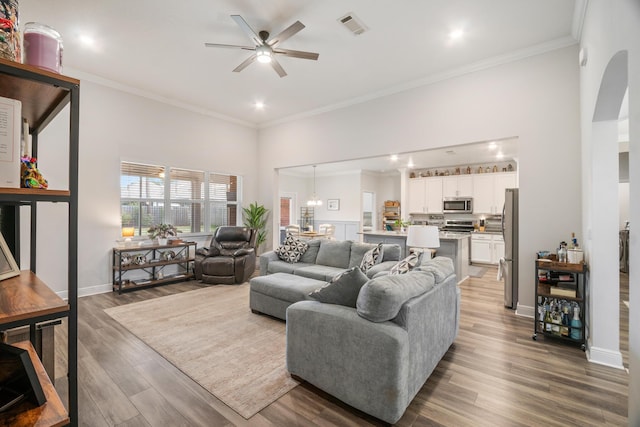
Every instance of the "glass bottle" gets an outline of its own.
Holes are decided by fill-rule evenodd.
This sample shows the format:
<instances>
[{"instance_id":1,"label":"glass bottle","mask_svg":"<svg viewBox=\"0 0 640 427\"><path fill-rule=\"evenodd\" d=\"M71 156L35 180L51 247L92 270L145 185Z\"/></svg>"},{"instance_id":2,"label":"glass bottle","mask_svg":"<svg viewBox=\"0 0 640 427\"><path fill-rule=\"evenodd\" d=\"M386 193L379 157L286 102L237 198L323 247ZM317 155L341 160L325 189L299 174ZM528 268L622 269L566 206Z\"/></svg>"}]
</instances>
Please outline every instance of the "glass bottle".
<instances>
[{"instance_id":1,"label":"glass bottle","mask_svg":"<svg viewBox=\"0 0 640 427\"><path fill-rule=\"evenodd\" d=\"M582 323L580 319L580 308L577 304L574 308L574 313L573 317L571 321L571 328L570 337L575 340L582 340Z\"/></svg>"}]
</instances>

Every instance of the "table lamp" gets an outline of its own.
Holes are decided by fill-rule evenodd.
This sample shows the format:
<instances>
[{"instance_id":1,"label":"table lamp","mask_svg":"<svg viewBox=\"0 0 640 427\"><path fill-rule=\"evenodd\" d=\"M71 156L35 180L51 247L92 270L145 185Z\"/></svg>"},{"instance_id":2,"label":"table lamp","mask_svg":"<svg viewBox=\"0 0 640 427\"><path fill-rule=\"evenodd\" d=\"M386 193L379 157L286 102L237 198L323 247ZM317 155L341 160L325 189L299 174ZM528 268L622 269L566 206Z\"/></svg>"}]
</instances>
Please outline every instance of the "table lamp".
<instances>
[{"instance_id":1,"label":"table lamp","mask_svg":"<svg viewBox=\"0 0 640 427\"><path fill-rule=\"evenodd\" d=\"M125 245L126 246L130 246L132 241L132 237L134 236L135 232L135 228L133 227L123 227L122 230L122 237L124 237Z\"/></svg>"},{"instance_id":2,"label":"table lamp","mask_svg":"<svg viewBox=\"0 0 640 427\"><path fill-rule=\"evenodd\" d=\"M421 253L424 249L431 249L440 247L439 232L438 227L434 226L410 225L408 229L406 244L407 248L418 248Z\"/></svg>"}]
</instances>

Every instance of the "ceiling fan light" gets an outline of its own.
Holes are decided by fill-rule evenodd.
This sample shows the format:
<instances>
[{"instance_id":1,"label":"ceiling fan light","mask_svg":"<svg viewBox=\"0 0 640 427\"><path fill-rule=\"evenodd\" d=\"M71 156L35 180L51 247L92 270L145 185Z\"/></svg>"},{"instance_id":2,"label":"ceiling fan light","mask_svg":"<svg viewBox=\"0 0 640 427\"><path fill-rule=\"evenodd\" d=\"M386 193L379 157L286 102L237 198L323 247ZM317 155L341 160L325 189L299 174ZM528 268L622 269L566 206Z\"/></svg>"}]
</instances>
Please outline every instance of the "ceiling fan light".
<instances>
[{"instance_id":1,"label":"ceiling fan light","mask_svg":"<svg viewBox=\"0 0 640 427\"><path fill-rule=\"evenodd\" d=\"M271 51L265 47L263 46L259 46L261 47L256 48L256 53L258 62L263 63L270 63L271 61Z\"/></svg>"}]
</instances>

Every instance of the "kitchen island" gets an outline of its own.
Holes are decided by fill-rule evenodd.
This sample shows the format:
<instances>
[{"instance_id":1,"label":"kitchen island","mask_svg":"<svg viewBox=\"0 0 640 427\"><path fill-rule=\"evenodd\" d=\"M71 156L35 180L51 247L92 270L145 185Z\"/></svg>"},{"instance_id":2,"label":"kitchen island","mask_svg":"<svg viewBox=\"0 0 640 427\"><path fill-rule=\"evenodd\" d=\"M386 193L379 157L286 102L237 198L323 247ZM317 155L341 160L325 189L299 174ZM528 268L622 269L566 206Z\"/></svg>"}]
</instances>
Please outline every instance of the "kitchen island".
<instances>
[{"instance_id":1,"label":"kitchen island","mask_svg":"<svg viewBox=\"0 0 640 427\"><path fill-rule=\"evenodd\" d=\"M469 256L470 252L470 233L440 232L439 235L440 243L440 247L436 249L436 256L443 256L451 258L453 261L455 272L460 282L468 277L469 266L470 262ZM380 231L370 231L362 233L364 243L387 243L400 245L402 258L408 255L408 251L406 245L407 232L387 231L378 230Z\"/></svg>"}]
</instances>

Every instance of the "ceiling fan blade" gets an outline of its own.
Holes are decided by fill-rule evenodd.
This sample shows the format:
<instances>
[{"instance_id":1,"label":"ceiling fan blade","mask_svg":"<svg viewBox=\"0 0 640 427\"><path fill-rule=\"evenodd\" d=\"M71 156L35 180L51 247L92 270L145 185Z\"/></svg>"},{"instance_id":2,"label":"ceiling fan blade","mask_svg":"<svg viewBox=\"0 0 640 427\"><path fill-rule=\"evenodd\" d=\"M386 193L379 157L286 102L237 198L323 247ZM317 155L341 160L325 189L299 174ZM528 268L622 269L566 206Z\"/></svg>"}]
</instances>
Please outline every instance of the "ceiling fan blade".
<instances>
[{"instance_id":1,"label":"ceiling fan blade","mask_svg":"<svg viewBox=\"0 0 640 427\"><path fill-rule=\"evenodd\" d=\"M256 54L253 54L234 69L233 72L239 72L241 71L256 60L257 56Z\"/></svg>"},{"instance_id":2,"label":"ceiling fan blade","mask_svg":"<svg viewBox=\"0 0 640 427\"><path fill-rule=\"evenodd\" d=\"M258 46L263 44L262 40L255 32L240 15L231 15L231 17L241 28L254 43Z\"/></svg>"},{"instance_id":3,"label":"ceiling fan blade","mask_svg":"<svg viewBox=\"0 0 640 427\"><path fill-rule=\"evenodd\" d=\"M301 51L286 49L274 49L273 51L278 54L282 54L287 56L292 57L311 60L318 60L319 54L317 53Z\"/></svg>"},{"instance_id":4,"label":"ceiling fan blade","mask_svg":"<svg viewBox=\"0 0 640 427\"><path fill-rule=\"evenodd\" d=\"M206 48L207 47L214 47L231 48L247 50L255 50L255 46L247 46L231 45L225 44L209 43L205 43Z\"/></svg>"},{"instance_id":5,"label":"ceiling fan blade","mask_svg":"<svg viewBox=\"0 0 640 427\"><path fill-rule=\"evenodd\" d=\"M276 36L271 39L266 43L272 47L274 47L294 35L306 27L299 21L297 21L291 25Z\"/></svg>"},{"instance_id":6,"label":"ceiling fan blade","mask_svg":"<svg viewBox=\"0 0 640 427\"><path fill-rule=\"evenodd\" d=\"M278 74L281 78L287 75L287 74L282 67L278 61L272 55L271 61L270 63L273 68Z\"/></svg>"}]
</instances>

